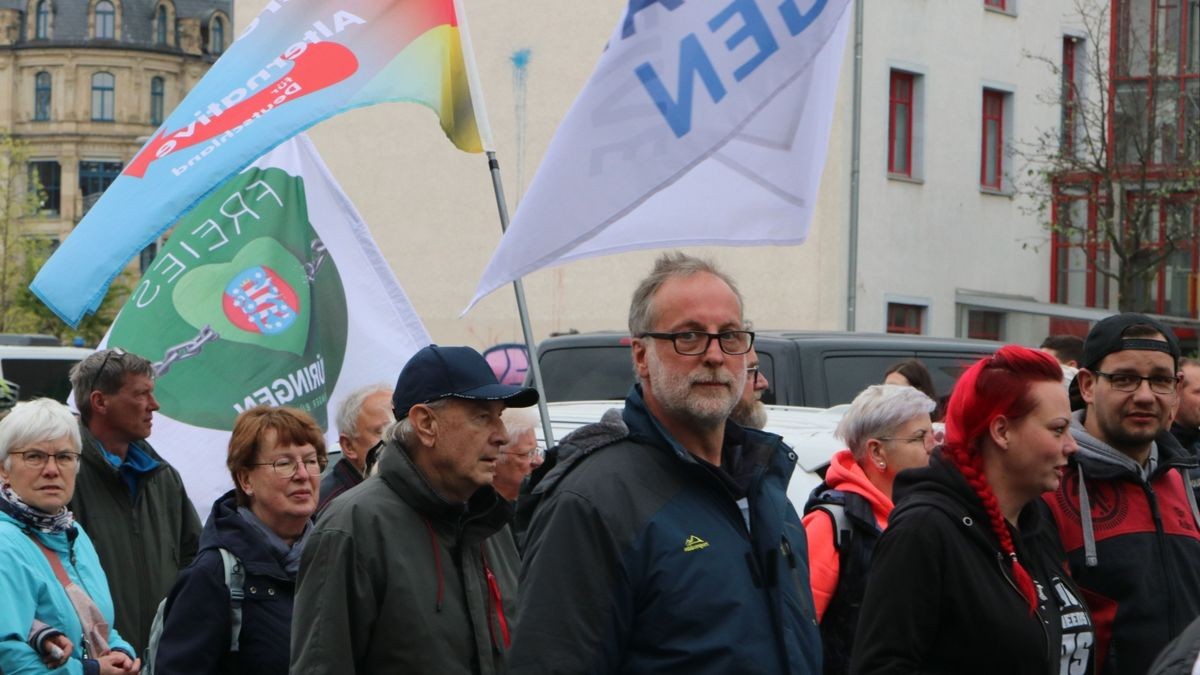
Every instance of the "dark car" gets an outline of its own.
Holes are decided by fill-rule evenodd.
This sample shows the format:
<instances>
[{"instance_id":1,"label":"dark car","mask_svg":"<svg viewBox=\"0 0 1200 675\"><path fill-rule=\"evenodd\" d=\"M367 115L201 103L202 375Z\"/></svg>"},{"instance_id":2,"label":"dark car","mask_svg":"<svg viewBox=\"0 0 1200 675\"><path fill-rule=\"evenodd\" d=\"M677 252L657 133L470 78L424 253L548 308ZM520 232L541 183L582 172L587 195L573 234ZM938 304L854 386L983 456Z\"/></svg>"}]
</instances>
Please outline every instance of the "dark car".
<instances>
[{"instance_id":1,"label":"dark car","mask_svg":"<svg viewBox=\"0 0 1200 675\"><path fill-rule=\"evenodd\" d=\"M996 351L1004 343L976 340L888 334L800 331L761 331L756 331L755 349L760 359L760 368L771 384L762 397L763 403L824 408L849 402L868 385L883 382L884 372L892 365L909 357L921 360L929 370L939 397L948 396L959 375L973 362ZM634 378L629 351L631 339L627 333L611 331L562 336L546 339L537 348L548 401L624 399Z\"/></svg>"}]
</instances>

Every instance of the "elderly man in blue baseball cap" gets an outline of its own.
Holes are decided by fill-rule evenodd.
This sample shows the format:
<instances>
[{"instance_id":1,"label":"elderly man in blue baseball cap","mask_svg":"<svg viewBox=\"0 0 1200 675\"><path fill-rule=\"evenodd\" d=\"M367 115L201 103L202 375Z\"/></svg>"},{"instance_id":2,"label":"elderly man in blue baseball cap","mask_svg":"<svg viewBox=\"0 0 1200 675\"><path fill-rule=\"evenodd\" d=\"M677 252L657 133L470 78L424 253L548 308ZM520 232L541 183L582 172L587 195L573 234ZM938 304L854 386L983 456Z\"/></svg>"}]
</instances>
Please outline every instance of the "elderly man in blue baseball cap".
<instances>
[{"instance_id":1,"label":"elderly man in blue baseball cap","mask_svg":"<svg viewBox=\"0 0 1200 675\"><path fill-rule=\"evenodd\" d=\"M446 672L502 673L515 613L519 558L508 526L513 507L491 487L500 449L509 440L500 414L507 407L528 407L538 402L537 390L500 384L482 355L470 348L431 345L417 352L399 374L392 400L397 423L388 430L377 473L333 502L319 520L303 554L294 608L291 671L309 673Z\"/></svg>"}]
</instances>

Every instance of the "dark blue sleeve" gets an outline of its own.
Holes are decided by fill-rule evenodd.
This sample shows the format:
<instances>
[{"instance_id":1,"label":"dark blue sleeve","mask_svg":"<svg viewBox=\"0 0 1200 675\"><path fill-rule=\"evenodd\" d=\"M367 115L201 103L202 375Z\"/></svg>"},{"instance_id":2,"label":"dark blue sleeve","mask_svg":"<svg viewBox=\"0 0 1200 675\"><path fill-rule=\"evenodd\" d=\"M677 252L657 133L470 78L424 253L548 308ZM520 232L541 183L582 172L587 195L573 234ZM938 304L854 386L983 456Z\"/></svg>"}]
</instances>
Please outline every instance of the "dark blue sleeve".
<instances>
[{"instance_id":1,"label":"dark blue sleeve","mask_svg":"<svg viewBox=\"0 0 1200 675\"><path fill-rule=\"evenodd\" d=\"M195 558L192 564L181 572L168 596L163 627L154 671L176 675L219 675L228 652L231 627L231 607L228 588L224 580L224 566L219 552L210 549L202 552Z\"/></svg>"}]
</instances>

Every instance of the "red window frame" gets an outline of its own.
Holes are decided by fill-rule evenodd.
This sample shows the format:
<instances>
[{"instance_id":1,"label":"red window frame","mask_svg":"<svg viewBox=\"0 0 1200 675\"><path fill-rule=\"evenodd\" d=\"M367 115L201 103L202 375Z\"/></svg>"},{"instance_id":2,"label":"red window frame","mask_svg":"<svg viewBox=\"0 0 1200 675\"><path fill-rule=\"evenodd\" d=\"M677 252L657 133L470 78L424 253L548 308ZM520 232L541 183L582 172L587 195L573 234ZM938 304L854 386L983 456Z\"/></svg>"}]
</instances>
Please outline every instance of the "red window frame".
<instances>
[{"instance_id":1,"label":"red window frame","mask_svg":"<svg viewBox=\"0 0 1200 675\"><path fill-rule=\"evenodd\" d=\"M1006 10L1006 4L1007 0L984 0L984 6L990 8L1002 10Z\"/></svg>"},{"instance_id":2,"label":"red window frame","mask_svg":"<svg viewBox=\"0 0 1200 675\"><path fill-rule=\"evenodd\" d=\"M981 186L990 189L1001 190L1003 182L1003 126L1005 93L1000 91L985 89L983 93L981 132L982 131L981 166L980 182ZM989 145L989 125L994 125L995 132L992 138L993 142ZM990 162L994 171L994 180L988 181L988 172Z\"/></svg>"},{"instance_id":3,"label":"red window frame","mask_svg":"<svg viewBox=\"0 0 1200 675\"><path fill-rule=\"evenodd\" d=\"M887 305L887 321L886 332L898 334L923 334L925 306L890 302Z\"/></svg>"},{"instance_id":4,"label":"red window frame","mask_svg":"<svg viewBox=\"0 0 1200 675\"><path fill-rule=\"evenodd\" d=\"M889 86L888 168L889 174L912 177L913 118L914 106L913 107L915 78L914 74L892 69ZM898 154L896 139L898 131L902 131L904 143ZM903 128L899 128L898 121L901 112L905 113Z\"/></svg>"}]
</instances>

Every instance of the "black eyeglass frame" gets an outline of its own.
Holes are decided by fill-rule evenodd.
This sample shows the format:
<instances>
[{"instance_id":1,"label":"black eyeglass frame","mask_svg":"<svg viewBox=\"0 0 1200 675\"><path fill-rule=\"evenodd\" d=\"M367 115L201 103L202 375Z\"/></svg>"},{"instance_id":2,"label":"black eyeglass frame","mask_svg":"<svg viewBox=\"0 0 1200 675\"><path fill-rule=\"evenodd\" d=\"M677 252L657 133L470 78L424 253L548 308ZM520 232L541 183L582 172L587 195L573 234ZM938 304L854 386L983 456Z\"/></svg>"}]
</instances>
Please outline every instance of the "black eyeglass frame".
<instances>
[{"instance_id":1,"label":"black eyeglass frame","mask_svg":"<svg viewBox=\"0 0 1200 675\"><path fill-rule=\"evenodd\" d=\"M637 336L641 338L651 338L671 341L673 347L677 354L685 356L694 356L701 355L708 351L712 341L716 339L721 350L725 355L736 356L746 354L753 348L755 333L747 330L732 330L713 333L699 331L655 332L644 332ZM687 352L681 350L678 341L683 336L706 336L703 347L697 351ZM723 341L723 337L743 334L749 337L745 350L737 351L729 351Z\"/></svg>"},{"instance_id":2,"label":"black eyeglass frame","mask_svg":"<svg viewBox=\"0 0 1200 675\"><path fill-rule=\"evenodd\" d=\"M1114 390L1126 393L1136 392L1141 387L1142 381L1146 381L1152 392L1161 395L1167 395L1176 393L1180 379L1179 375L1160 375L1144 376L1131 373L1111 373L1095 370L1088 370L1096 375L1106 378ZM1136 378L1137 382L1132 388L1127 389L1119 388L1114 381L1114 378ZM1161 390L1155 388L1155 380L1166 386L1166 380L1170 380L1169 389Z\"/></svg>"}]
</instances>

